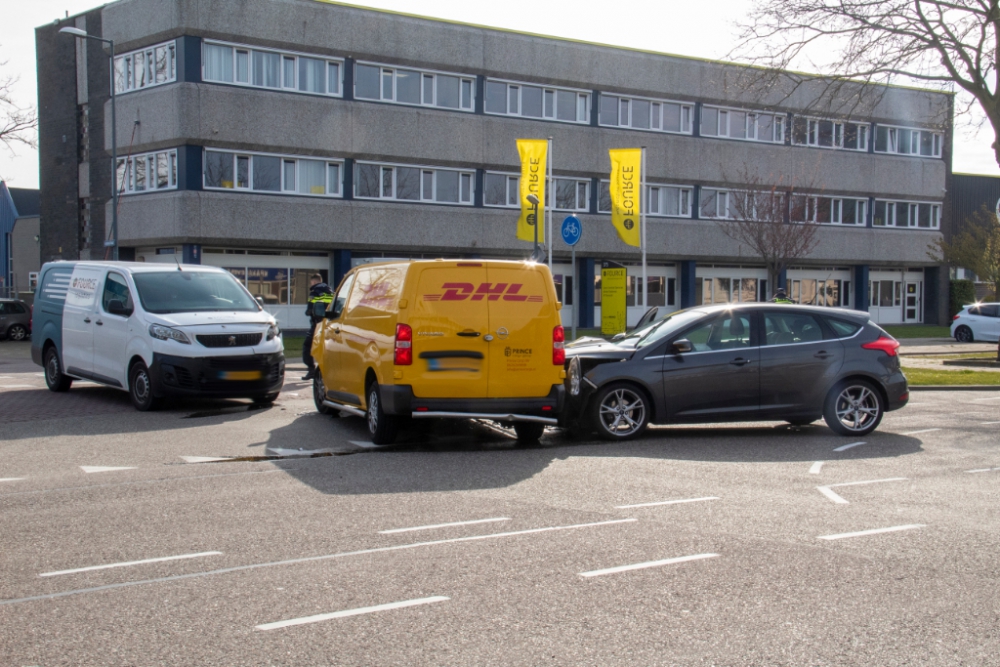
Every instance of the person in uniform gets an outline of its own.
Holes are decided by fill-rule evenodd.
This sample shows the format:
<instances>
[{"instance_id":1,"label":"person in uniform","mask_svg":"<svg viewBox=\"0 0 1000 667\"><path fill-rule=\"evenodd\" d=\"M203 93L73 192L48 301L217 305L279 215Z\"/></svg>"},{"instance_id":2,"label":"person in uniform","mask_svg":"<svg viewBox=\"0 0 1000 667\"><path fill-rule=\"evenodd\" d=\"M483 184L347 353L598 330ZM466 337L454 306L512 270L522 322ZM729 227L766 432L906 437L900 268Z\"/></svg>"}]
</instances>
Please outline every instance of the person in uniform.
<instances>
[{"instance_id":1,"label":"person in uniform","mask_svg":"<svg viewBox=\"0 0 1000 667\"><path fill-rule=\"evenodd\" d=\"M324 282L322 276L318 273L310 276L310 287L306 313L310 320L311 326L303 344L302 358L307 368L307 373L301 379L306 380L312 380L316 374L316 367L311 351L314 332L316 326L323 318L314 314L314 303L330 304L333 300L333 294L328 284Z\"/></svg>"},{"instance_id":2,"label":"person in uniform","mask_svg":"<svg viewBox=\"0 0 1000 667\"><path fill-rule=\"evenodd\" d=\"M773 298L771 300L772 303L783 304L793 304L794 302L788 298L784 288L779 287L776 291Z\"/></svg>"}]
</instances>

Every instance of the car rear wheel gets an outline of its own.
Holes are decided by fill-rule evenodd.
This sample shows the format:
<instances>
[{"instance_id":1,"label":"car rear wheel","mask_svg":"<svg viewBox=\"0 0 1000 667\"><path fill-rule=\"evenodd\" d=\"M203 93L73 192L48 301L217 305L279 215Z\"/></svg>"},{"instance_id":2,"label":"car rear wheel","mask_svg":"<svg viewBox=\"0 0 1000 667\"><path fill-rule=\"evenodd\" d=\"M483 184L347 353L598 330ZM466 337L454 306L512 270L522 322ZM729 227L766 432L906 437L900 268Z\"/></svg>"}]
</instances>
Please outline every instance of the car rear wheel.
<instances>
[{"instance_id":1,"label":"car rear wheel","mask_svg":"<svg viewBox=\"0 0 1000 667\"><path fill-rule=\"evenodd\" d=\"M46 351L44 359L45 365L45 378L47 386L52 392L65 392L70 389L73 379L62 373L60 360L57 351L55 347L51 347Z\"/></svg>"},{"instance_id":2,"label":"car rear wheel","mask_svg":"<svg viewBox=\"0 0 1000 667\"><path fill-rule=\"evenodd\" d=\"M648 425L650 406L644 392L631 385L623 383L617 383L601 389L592 402L591 415L593 423L601 437L608 440L624 440L632 438L641 433Z\"/></svg>"},{"instance_id":3,"label":"car rear wheel","mask_svg":"<svg viewBox=\"0 0 1000 667\"><path fill-rule=\"evenodd\" d=\"M313 379L313 395L315 407L320 414L329 415L333 413L333 409L323 403L326 398L326 391L321 372L317 368L316 374Z\"/></svg>"},{"instance_id":4,"label":"car rear wheel","mask_svg":"<svg viewBox=\"0 0 1000 667\"><path fill-rule=\"evenodd\" d=\"M129 393L133 404L136 409L140 411L152 411L157 409L161 402L154 394L149 370L143 362L137 362L133 366L129 375Z\"/></svg>"},{"instance_id":5,"label":"car rear wheel","mask_svg":"<svg viewBox=\"0 0 1000 667\"><path fill-rule=\"evenodd\" d=\"M14 324L8 329L7 336L9 340L16 341L23 341L27 336L27 328L20 324Z\"/></svg>"},{"instance_id":6,"label":"car rear wheel","mask_svg":"<svg viewBox=\"0 0 1000 667\"><path fill-rule=\"evenodd\" d=\"M544 431L545 426L541 423L529 422L515 422L514 429L517 436L517 440L519 444L534 444L538 442Z\"/></svg>"},{"instance_id":7,"label":"car rear wheel","mask_svg":"<svg viewBox=\"0 0 1000 667\"><path fill-rule=\"evenodd\" d=\"M957 342L964 343L969 343L974 342L974 336L970 327L964 325L957 328L954 335Z\"/></svg>"},{"instance_id":8,"label":"car rear wheel","mask_svg":"<svg viewBox=\"0 0 1000 667\"><path fill-rule=\"evenodd\" d=\"M859 436L865 435L877 428L884 414L884 405L881 393L870 383L863 380L851 380L837 385L829 393L826 399L824 409L824 418L828 426L834 431L842 435Z\"/></svg>"},{"instance_id":9,"label":"car rear wheel","mask_svg":"<svg viewBox=\"0 0 1000 667\"><path fill-rule=\"evenodd\" d=\"M369 386L366 415L369 433L373 444L382 445L392 444L396 438L398 427L398 422L394 416L388 415L384 412L380 396L380 389L378 383L373 381Z\"/></svg>"}]
</instances>

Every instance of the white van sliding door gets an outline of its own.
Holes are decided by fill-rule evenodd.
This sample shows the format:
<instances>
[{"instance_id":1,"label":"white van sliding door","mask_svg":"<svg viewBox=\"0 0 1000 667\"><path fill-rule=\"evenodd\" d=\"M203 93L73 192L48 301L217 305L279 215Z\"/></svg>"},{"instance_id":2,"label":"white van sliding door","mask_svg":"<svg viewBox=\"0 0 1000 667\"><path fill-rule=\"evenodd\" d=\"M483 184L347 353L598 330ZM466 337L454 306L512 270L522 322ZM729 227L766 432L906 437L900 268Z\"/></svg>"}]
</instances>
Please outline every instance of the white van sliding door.
<instances>
[{"instance_id":1,"label":"white van sliding door","mask_svg":"<svg viewBox=\"0 0 1000 667\"><path fill-rule=\"evenodd\" d=\"M71 276L64 307L62 329L62 354L64 371L71 375L90 375L93 371L93 349L95 322L96 316L95 311L96 297L102 283L100 270L77 265Z\"/></svg>"}]
</instances>

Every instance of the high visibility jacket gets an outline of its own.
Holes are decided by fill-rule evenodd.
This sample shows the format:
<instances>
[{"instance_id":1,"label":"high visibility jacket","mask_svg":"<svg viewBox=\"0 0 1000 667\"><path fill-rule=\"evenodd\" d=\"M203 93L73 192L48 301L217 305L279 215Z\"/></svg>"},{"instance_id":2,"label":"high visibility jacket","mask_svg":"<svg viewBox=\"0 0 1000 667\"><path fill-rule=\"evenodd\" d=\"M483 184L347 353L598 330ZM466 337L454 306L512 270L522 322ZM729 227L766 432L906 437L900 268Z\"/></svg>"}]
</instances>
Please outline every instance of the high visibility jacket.
<instances>
[{"instance_id":1,"label":"high visibility jacket","mask_svg":"<svg viewBox=\"0 0 1000 667\"><path fill-rule=\"evenodd\" d=\"M781 304L795 304L792 300L785 298L774 297L771 301L772 303Z\"/></svg>"},{"instance_id":2,"label":"high visibility jacket","mask_svg":"<svg viewBox=\"0 0 1000 667\"><path fill-rule=\"evenodd\" d=\"M314 316L312 309L314 303L322 303L329 304L333 302L334 296L327 283L320 283L311 287L306 312L314 324L320 319Z\"/></svg>"}]
</instances>

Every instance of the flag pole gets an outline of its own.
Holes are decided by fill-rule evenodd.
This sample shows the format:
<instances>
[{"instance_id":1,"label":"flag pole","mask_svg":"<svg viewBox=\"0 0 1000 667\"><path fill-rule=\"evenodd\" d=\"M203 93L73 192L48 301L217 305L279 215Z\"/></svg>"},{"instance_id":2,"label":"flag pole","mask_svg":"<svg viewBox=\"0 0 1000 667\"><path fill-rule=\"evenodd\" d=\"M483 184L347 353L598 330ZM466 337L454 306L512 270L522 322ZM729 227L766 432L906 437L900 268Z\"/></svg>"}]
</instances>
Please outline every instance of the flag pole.
<instances>
[{"instance_id":1,"label":"flag pole","mask_svg":"<svg viewBox=\"0 0 1000 667\"><path fill-rule=\"evenodd\" d=\"M647 296L648 288L647 276L646 221L646 209L648 205L646 201L647 194L645 186L646 172L646 146L641 147L640 186L639 206L641 233L640 241L642 258L642 304L644 309L648 309L648 300Z\"/></svg>"},{"instance_id":2,"label":"flag pole","mask_svg":"<svg viewBox=\"0 0 1000 667\"><path fill-rule=\"evenodd\" d=\"M548 266L551 274L553 266L552 249L553 249L552 232L552 210L555 204L556 193L552 191L553 180L552 177L552 167L553 163L552 152L552 142L553 138L548 136L547 157L546 192L549 198L549 205L545 206L546 220L546 240L548 248Z\"/></svg>"}]
</instances>

